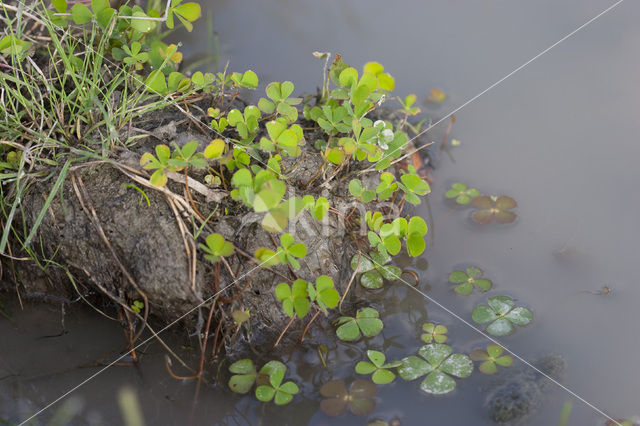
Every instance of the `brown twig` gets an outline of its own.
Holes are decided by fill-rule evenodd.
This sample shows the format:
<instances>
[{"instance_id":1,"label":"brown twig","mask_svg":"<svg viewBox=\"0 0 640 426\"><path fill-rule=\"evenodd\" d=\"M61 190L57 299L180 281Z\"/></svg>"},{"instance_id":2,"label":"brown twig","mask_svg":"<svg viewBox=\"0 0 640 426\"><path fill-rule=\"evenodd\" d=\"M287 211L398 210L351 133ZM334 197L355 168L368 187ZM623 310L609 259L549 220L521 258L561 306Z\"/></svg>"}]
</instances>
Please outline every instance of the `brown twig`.
<instances>
[{"instance_id":1,"label":"brown twig","mask_svg":"<svg viewBox=\"0 0 640 426\"><path fill-rule=\"evenodd\" d=\"M280 335L276 341L274 345L274 349L278 345L288 329L292 324L296 317L294 313L289 322Z\"/></svg>"},{"instance_id":2,"label":"brown twig","mask_svg":"<svg viewBox=\"0 0 640 426\"><path fill-rule=\"evenodd\" d=\"M300 342L302 343L306 334L308 331L311 325L317 317L321 312L322 311L316 308L317 310L316 312L309 322L308 322L303 331Z\"/></svg>"}]
</instances>

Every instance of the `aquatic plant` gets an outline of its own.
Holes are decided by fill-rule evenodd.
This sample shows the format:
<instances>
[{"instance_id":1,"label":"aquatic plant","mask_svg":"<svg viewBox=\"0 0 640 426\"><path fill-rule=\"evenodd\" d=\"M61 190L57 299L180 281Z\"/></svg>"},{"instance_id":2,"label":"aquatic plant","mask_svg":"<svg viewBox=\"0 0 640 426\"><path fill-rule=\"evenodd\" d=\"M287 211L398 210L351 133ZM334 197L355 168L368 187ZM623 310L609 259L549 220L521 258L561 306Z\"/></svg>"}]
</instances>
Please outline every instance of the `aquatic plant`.
<instances>
[{"instance_id":1,"label":"aquatic plant","mask_svg":"<svg viewBox=\"0 0 640 426\"><path fill-rule=\"evenodd\" d=\"M359 338L361 334L367 337L373 337L380 333L383 328L383 323L379 318L379 312L373 308L363 308L358 310L355 317L341 316L336 322L339 326L336 331L336 333L339 339L345 341L353 341Z\"/></svg>"},{"instance_id":2,"label":"aquatic plant","mask_svg":"<svg viewBox=\"0 0 640 426\"><path fill-rule=\"evenodd\" d=\"M383 279L392 280L397 280L402 272L401 269L393 265L387 265L391 260L388 254L383 254L377 251L372 251L368 256L361 254L356 254L352 257L351 264L351 268L358 273L362 273L360 280L362 286L369 289L377 289L383 287Z\"/></svg>"},{"instance_id":3,"label":"aquatic plant","mask_svg":"<svg viewBox=\"0 0 640 426\"><path fill-rule=\"evenodd\" d=\"M325 398L321 401L320 406L323 412L330 416L339 416L343 414L348 410L355 415L365 416L371 413L376 408L376 403L373 398L377 393L377 389L376 385L369 381L357 379L351 383L348 391L345 384L342 380L333 380L326 383L320 388L320 394Z\"/></svg>"},{"instance_id":4,"label":"aquatic plant","mask_svg":"<svg viewBox=\"0 0 640 426\"><path fill-rule=\"evenodd\" d=\"M475 188L468 188L465 184L458 182L452 184L451 188L445 193L445 197L449 199L455 198L456 203L461 205L465 205L470 203L473 198L480 196L480 192Z\"/></svg>"},{"instance_id":5,"label":"aquatic plant","mask_svg":"<svg viewBox=\"0 0 640 426\"><path fill-rule=\"evenodd\" d=\"M371 380L376 384L387 384L392 382L396 377L394 373L389 370L399 367L402 363L399 361L393 361L385 364L386 359L385 355L381 352L373 350L367 350L367 356L370 361L361 361L356 364L355 369L356 373L365 375L372 374Z\"/></svg>"},{"instance_id":6,"label":"aquatic plant","mask_svg":"<svg viewBox=\"0 0 640 426\"><path fill-rule=\"evenodd\" d=\"M315 302L320 309L326 314L327 308L335 308L339 301L339 293L335 290L333 279L323 274L316 279L315 285L306 281L301 279L295 280L291 287L286 283L279 284L275 289L276 296L282 303L283 309L289 317L293 317L294 311L299 318L303 318L308 313L311 303Z\"/></svg>"},{"instance_id":7,"label":"aquatic plant","mask_svg":"<svg viewBox=\"0 0 640 426\"><path fill-rule=\"evenodd\" d=\"M446 334L448 331L447 327L441 324L437 324L430 322L423 324L422 329L425 333L421 335L421 340L427 344L434 343L442 343L446 342L448 338Z\"/></svg>"},{"instance_id":8,"label":"aquatic plant","mask_svg":"<svg viewBox=\"0 0 640 426\"><path fill-rule=\"evenodd\" d=\"M498 370L498 366L508 367L513 365L514 360L511 355L502 355L504 351L504 348L495 344L491 344L487 346L486 350L480 349L476 349L471 352L469 356L474 361L480 361L481 363L478 368L482 373L489 374L495 374Z\"/></svg>"},{"instance_id":9,"label":"aquatic plant","mask_svg":"<svg viewBox=\"0 0 640 426\"><path fill-rule=\"evenodd\" d=\"M515 220L517 215L510 210L518 206L513 198L506 196L495 197L485 196L481 196L479 197L475 197L472 201L473 206L479 210L473 213L471 217L474 222L481 224L488 224L494 221L503 224L511 223Z\"/></svg>"},{"instance_id":10,"label":"aquatic plant","mask_svg":"<svg viewBox=\"0 0 640 426\"><path fill-rule=\"evenodd\" d=\"M450 283L459 284L453 289L458 293L462 295L470 295L474 287L477 287L480 291L485 292L492 288L492 281L484 278L480 278L484 272L480 268L474 267L467 267L466 272L461 270L456 270L449 275L449 279Z\"/></svg>"},{"instance_id":11,"label":"aquatic plant","mask_svg":"<svg viewBox=\"0 0 640 426\"><path fill-rule=\"evenodd\" d=\"M451 376L459 378L464 378L470 376L473 370L473 363L467 355L461 354L454 354L453 350L450 346L442 344L429 344L420 348L418 352L422 358L414 356L410 356L402 360L402 364L398 369L398 373L404 380L411 381L426 375L419 387L425 392L432 394L445 394L454 390L456 386L456 382Z\"/></svg>"},{"instance_id":12,"label":"aquatic plant","mask_svg":"<svg viewBox=\"0 0 640 426\"><path fill-rule=\"evenodd\" d=\"M524 326L530 323L533 319L533 314L529 309L522 307L514 307L515 303L512 298L505 296L495 296L488 299L488 305L481 304L475 308L472 313L472 318L476 323L483 324L490 323L486 329L487 333L497 336L505 336L511 334L515 329L515 325Z\"/></svg>"},{"instance_id":13,"label":"aquatic plant","mask_svg":"<svg viewBox=\"0 0 640 426\"><path fill-rule=\"evenodd\" d=\"M246 394L256 385L255 394L256 398L263 402L268 402L274 399L275 405L284 405L290 402L295 394L299 392L298 386L291 381L283 383L284 378L287 368L284 364L278 361L269 361L257 372L252 359L242 359L230 365L228 370L233 374L229 380L228 385L233 392L241 394Z\"/></svg>"}]
</instances>

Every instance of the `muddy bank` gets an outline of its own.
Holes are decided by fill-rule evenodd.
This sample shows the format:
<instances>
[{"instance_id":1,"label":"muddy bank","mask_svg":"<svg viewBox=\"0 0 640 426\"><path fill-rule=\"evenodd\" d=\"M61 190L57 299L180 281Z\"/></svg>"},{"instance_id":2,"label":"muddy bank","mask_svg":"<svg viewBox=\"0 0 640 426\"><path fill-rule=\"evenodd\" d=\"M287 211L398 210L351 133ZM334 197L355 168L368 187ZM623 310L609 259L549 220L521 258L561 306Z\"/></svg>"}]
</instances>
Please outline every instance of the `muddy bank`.
<instances>
[{"instance_id":1,"label":"muddy bank","mask_svg":"<svg viewBox=\"0 0 640 426\"><path fill-rule=\"evenodd\" d=\"M314 129L305 133L306 144L301 156L283 158L283 172L288 175L289 191L284 198L309 194L326 197L338 214L328 214L319 222L306 210L290 222L287 231L307 246L308 254L297 272L283 265L267 268L259 267L251 256L260 246L275 250L279 237L264 230L259 223L263 217L230 198L224 188L204 185L204 173L189 173L190 196L206 221L198 217L186 195L183 174L171 175L166 189L148 186L148 174L139 167L141 153L151 152L158 143L183 145L195 139L202 148L217 135L207 127L205 109L214 103L208 96L194 103L188 116L173 106L144 116L119 134L122 140L143 136L131 149L116 149L108 160L79 162L72 165L58 194L40 217L60 169L41 170L46 179L33 179L22 203L22 219L27 230L40 220L37 235L30 247L39 262L13 262L4 274L5 288L18 290L21 297L48 300L71 300L80 297L111 314L116 307L131 306L136 300L146 303L140 314L165 324L182 318L191 330L201 331L208 308L194 309L222 289L214 319L227 337L225 343L231 353L242 354L256 348L271 348L289 321L274 293L277 284L300 278L313 282L320 275L329 275L342 295L352 273L348 262L356 251L352 237L345 234L343 219L352 209L347 180L339 176L328 185L321 185L326 175L308 184L324 162L313 146L316 136ZM197 247L212 232L220 233L237 248L236 252L219 271L220 281L215 285L215 269ZM310 316L292 323L281 347L299 340ZM309 338L323 331L332 332L328 318L320 314L308 333ZM250 320L236 328L232 312L249 310ZM342 304L343 312L351 315L349 297ZM14 253L19 251L19 242L13 240Z\"/></svg>"}]
</instances>

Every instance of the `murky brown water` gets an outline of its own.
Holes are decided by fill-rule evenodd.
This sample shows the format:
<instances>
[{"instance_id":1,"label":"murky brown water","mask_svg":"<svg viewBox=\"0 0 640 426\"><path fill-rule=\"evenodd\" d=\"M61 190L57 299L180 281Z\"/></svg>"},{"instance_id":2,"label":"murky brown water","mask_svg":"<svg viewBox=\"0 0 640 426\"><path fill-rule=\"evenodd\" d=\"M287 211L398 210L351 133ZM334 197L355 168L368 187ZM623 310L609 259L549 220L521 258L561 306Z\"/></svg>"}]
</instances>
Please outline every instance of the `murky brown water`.
<instances>
[{"instance_id":1,"label":"murky brown water","mask_svg":"<svg viewBox=\"0 0 640 426\"><path fill-rule=\"evenodd\" d=\"M640 208L637 113L640 109L640 59L638 55L640 3L628 0L455 115L457 119L452 135L463 144L437 159L436 179L429 197L431 237L427 253L428 269L422 271L420 288L465 319L487 295L457 296L446 282L448 274L458 266L478 265L495 283L489 295L508 294L535 311L535 323L500 341L529 361L548 353L562 354L567 360L566 386L602 410L618 418L639 414L640 371L634 356L639 350L637 309L640 289L636 281ZM238 0L209 2L206 9L220 38L221 59L229 58L231 70L255 69L263 82L291 79L300 91L313 91L321 82L321 63L310 55L315 50L342 53L346 61L358 67L371 59L383 63L396 79L398 96L413 93L424 96L432 86L442 88L450 97L439 107L426 106L422 109L436 120L466 101L613 3L593 0L551 1L401 1L393 3L375 0L277 1L250 2ZM190 419L197 424L364 424L366 420L348 416L331 420L318 410L317 389L331 377L352 377L354 361L362 359L367 346L363 343L337 345L333 352L332 373L323 369L312 347L289 364L303 391L285 411L206 387L194 415L190 414L193 384L176 382L165 373L161 348L153 344L139 369L114 366L73 394L85 401L81 425L94 418L97 424L119 424L115 393L127 382L140 394L148 424L176 424ZM15 313L13 324L0 320L0 418L19 421L98 370L76 366L114 358L123 343L119 327L81 310L66 317L67 335L40 340L36 337L60 332L59 312L38 308ZM450 396L434 398L420 393L416 383L397 382L380 388L380 402L372 417L399 417L403 424L466 425L491 424L482 406L487 379L476 372ZM398 284L372 297L382 308L385 331L367 345L384 349L388 359L402 358L419 347L419 326L428 318L448 325L453 346L463 352L488 343L483 337L442 310ZM518 200L518 219L514 225L479 227L470 222L468 210L454 208L443 199L446 189L455 181L465 182L488 194L507 194ZM571 425L604 424L599 413L558 388L530 424L557 424L564 400L574 400ZM206 52L202 34L182 38L193 55ZM597 290L605 284L613 290L608 296L598 296L580 291ZM439 143L445 124L433 129L432 138ZM38 418L45 424L58 406Z\"/></svg>"}]
</instances>

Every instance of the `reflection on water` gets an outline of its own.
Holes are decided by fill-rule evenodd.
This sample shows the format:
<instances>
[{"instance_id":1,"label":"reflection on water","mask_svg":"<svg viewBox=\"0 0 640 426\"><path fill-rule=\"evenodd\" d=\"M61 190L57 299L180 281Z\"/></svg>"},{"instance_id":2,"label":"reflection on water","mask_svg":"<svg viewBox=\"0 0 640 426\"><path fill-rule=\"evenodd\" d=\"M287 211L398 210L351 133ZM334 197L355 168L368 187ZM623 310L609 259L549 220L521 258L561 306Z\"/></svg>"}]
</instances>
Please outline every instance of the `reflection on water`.
<instances>
[{"instance_id":1,"label":"reflection on water","mask_svg":"<svg viewBox=\"0 0 640 426\"><path fill-rule=\"evenodd\" d=\"M492 295L507 294L535 312L535 323L500 341L530 361L548 353L562 354L567 362L566 386L616 418L638 414L639 374L632 355L640 350L636 314L640 289L635 281L640 200L636 114L640 106L640 59L636 54L640 33L636 22L640 6L637 2L626 2L458 113L452 134L462 145L450 150L451 156L436 155L438 166L429 203L432 214L427 268L419 266L420 288L468 321L472 308ZM552 1L483 0L478 2L409 0L392 3L379 0L273 0L254 2L209 1L205 7L221 40L221 57L230 59L230 70L256 69L262 81L293 80L298 90L313 91L321 82L321 63L311 56L312 50L341 52L347 62L359 67L370 59L383 63L396 79L398 96L414 92L423 98L431 87L440 87L449 95L442 105L423 108L438 119L610 5L596 0ZM285 362L301 387L301 393L286 410L206 387L197 408L192 410L193 383L178 383L165 373L161 348L153 344L140 368L114 367L76 392L84 400L86 417L98 424L119 423L115 393L126 382L137 388L149 424L170 424L190 419L195 423L242 424L364 424L351 414L332 420L318 410L318 388L329 379L354 378L353 364L365 358L366 349L384 350L389 360L402 358L418 350L421 324L428 320L443 323L449 328L450 344L460 353L488 345L484 337L399 283L368 296L381 312L386 326L382 334L365 343L334 343L327 355L328 369L322 366L315 347L307 347ZM60 332L56 312L17 314L13 325L1 320L0 411L17 420L87 377L97 367L73 368L113 357L122 343L119 329L81 313L66 321L69 334L40 343L36 336ZM490 425L483 403L490 381L478 373L460 382L453 396L429 397L419 392L417 383L400 381L380 387L377 409L372 416L387 419L400 418L403 424ZM457 180L492 195L512 195L518 202L516 223L482 227L470 221L469 210L445 201L444 192ZM479 265L495 285L486 295L457 296L447 282L448 273L462 266ZM568 393L557 388L531 423L556 424ZM569 425L604 424L593 409L575 400ZM207 42L197 33L179 34L192 54L203 53ZM445 129L435 128L430 137L439 142ZM590 294L606 286L612 291L605 295Z\"/></svg>"}]
</instances>

